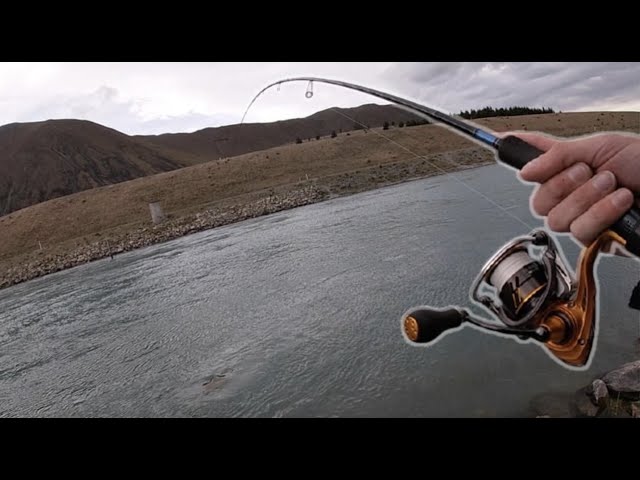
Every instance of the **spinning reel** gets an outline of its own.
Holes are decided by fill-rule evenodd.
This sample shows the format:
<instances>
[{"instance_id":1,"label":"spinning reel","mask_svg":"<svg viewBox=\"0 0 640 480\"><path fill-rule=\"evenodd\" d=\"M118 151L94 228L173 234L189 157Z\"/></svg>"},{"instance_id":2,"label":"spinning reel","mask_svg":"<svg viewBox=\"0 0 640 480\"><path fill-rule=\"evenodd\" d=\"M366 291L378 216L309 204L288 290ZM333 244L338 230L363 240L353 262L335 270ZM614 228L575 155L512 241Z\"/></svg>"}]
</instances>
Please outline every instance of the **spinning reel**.
<instances>
[{"instance_id":1,"label":"spinning reel","mask_svg":"<svg viewBox=\"0 0 640 480\"><path fill-rule=\"evenodd\" d=\"M545 346L551 355L569 367L583 367L588 363L593 345L597 320L596 315L596 285L594 275L595 261L599 253L613 241L621 241L620 237L612 231L607 231L582 252L579 262L577 282L561 257L551 237L544 230L535 230L531 234L514 239L502 248L485 264L470 291L471 298L491 312L501 323L491 322L473 315L467 310L455 308L440 309L422 308L411 311L403 317L403 331L408 340L415 343L432 343L445 331L470 323L489 331L516 336L523 340L532 339ZM544 249L542 253L537 256L532 252L537 249Z\"/></svg>"}]
</instances>

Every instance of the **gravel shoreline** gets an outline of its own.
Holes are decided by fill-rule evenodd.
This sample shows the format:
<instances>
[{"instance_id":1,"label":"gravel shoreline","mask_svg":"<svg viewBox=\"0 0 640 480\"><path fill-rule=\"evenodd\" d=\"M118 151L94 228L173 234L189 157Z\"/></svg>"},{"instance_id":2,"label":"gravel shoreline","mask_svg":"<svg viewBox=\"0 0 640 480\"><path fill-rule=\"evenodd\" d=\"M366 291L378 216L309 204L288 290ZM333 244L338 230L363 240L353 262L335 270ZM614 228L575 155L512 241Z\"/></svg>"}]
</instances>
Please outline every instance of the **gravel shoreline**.
<instances>
[{"instance_id":1,"label":"gravel shoreline","mask_svg":"<svg viewBox=\"0 0 640 480\"><path fill-rule=\"evenodd\" d=\"M63 253L50 254L34 253L20 258L19 262L9 260L0 270L0 289L4 288L52 273L136 249L164 242L194 233L289 209L412 180L491 164L495 161L491 152L481 148L471 148L457 151L416 158L400 162L372 166L368 168L279 187L263 193L257 192L234 199L224 199L219 205L207 208L200 212L171 218L159 225L148 224L135 226L128 232L116 234L104 234L99 241L73 248Z\"/></svg>"}]
</instances>

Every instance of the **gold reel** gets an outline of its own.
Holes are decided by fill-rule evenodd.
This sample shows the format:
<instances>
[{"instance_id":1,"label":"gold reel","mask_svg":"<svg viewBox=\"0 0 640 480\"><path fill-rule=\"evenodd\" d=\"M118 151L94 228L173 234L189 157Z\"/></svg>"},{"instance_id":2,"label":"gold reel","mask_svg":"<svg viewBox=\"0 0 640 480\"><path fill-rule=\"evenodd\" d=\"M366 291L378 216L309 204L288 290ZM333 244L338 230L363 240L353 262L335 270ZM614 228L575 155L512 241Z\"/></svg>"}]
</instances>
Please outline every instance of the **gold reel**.
<instances>
[{"instance_id":1,"label":"gold reel","mask_svg":"<svg viewBox=\"0 0 640 480\"><path fill-rule=\"evenodd\" d=\"M531 338L543 344L551 354L565 364L574 367L583 367L588 363L595 339L597 296L594 272L595 261L599 253L608 247L612 241L624 244L623 238L611 231L604 232L588 247L582 250L578 266L578 282L572 275L549 235L541 229L527 236L518 238L503 247L485 264L470 291L471 298L485 307L499 319L500 323L486 321L458 308L438 309L426 308L416 309L404 315L402 323L403 332L408 340L415 343L430 343L447 330L458 327L467 322L495 332L515 335L523 339ZM543 252L537 257L530 251L536 247L543 248Z\"/></svg>"}]
</instances>

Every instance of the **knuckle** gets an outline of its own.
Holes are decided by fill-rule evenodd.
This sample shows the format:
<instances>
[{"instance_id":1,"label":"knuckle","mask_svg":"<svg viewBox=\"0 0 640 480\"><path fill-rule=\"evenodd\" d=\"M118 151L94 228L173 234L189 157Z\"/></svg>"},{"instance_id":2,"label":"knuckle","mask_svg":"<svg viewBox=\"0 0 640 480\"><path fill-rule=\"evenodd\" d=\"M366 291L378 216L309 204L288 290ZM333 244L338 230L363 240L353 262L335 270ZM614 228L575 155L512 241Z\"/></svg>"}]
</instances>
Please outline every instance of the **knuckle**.
<instances>
[{"instance_id":1,"label":"knuckle","mask_svg":"<svg viewBox=\"0 0 640 480\"><path fill-rule=\"evenodd\" d=\"M568 180L574 185L581 185L588 181L589 179L593 177L593 172L591 168L584 162L578 162L567 171Z\"/></svg>"},{"instance_id":2,"label":"knuckle","mask_svg":"<svg viewBox=\"0 0 640 480\"><path fill-rule=\"evenodd\" d=\"M558 157L563 157L564 155L567 151L567 143L561 141L552 146L548 153Z\"/></svg>"}]
</instances>

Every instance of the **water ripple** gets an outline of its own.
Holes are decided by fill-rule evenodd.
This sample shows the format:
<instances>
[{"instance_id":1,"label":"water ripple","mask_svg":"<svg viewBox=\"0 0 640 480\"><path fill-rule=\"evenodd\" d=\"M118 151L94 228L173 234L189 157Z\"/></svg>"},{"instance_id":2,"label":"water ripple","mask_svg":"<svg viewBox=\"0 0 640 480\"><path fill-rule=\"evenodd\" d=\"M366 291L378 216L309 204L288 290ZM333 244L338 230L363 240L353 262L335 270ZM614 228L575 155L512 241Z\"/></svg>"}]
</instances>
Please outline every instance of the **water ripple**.
<instances>
[{"instance_id":1,"label":"water ripple","mask_svg":"<svg viewBox=\"0 0 640 480\"><path fill-rule=\"evenodd\" d=\"M509 238L525 233L521 225L454 181L432 178L325 202L201 233L100 261L0 291L0 417L32 416L43 417L182 417L257 416L272 417L399 416L426 417L522 415L533 396L549 391L571 391L586 384L593 375L634 358L639 325L633 311L626 309L628 285L637 280L637 266L614 258L600 263L603 319L596 358L590 371L576 374L558 367L539 347L466 329L448 336L428 349L408 347L400 333L400 317L409 307L425 304L437 306L466 303L470 282L488 257ZM518 183L507 169L488 167L463 173L464 180L535 225L527 210L529 189ZM568 257L578 253L568 242Z\"/></svg>"}]
</instances>

